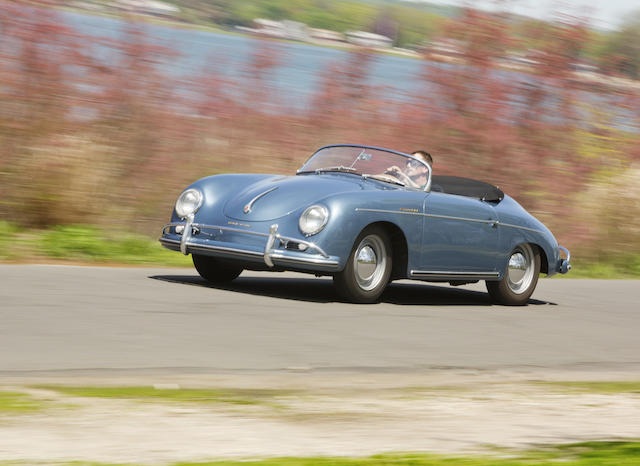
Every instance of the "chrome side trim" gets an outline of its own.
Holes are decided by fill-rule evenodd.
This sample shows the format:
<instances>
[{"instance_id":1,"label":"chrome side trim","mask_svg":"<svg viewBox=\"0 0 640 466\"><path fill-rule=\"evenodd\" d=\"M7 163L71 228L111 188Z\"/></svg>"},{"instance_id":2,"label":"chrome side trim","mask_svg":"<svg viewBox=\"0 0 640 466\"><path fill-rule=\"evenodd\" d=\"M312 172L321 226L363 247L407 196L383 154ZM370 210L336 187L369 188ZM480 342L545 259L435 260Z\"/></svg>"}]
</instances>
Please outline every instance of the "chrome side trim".
<instances>
[{"instance_id":1,"label":"chrome side trim","mask_svg":"<svg viewBox=\"0 0 640 466\"><path fill-rule=\"evenodd\" d=\"M278 186L271 188L266 191L259 194L252 199L244 206L243 211L246 214L250 213L252 209L254 203L262 197L275 190L278 189Z\"/></svg>"},{"instance_id":2,"label":"chrome side trim","mask_svg":"<svg viewBox=\"0 0 640 466\"><path fill-rule=\"evenodd\" d=\"M495 220L489 219L485 220L468 218L451 216L431 214L424 214L425 217L445 219L451 220L464 221L478 223L491 224L491 225L500 223Z\"/></svg>"},{"instance_id":3,"label":"chrome side trim","mask_svg":"<svg viewBox=\"0 0 640 466\"><path fill-rule=\"evenodd\" d=\"M529 231L535 232L537 233L544 234L544 232L543 231L528 227L521 226L510 224L500 222L499 225L502 226Z\"/></svg>"},{"instance_id":4,"label":"chrome side trim","mask_svg":"<svg viewBox=\"0 0 640 466\"><path fill-rule=\"evenodd\" d=\"M396 214L411 215L415 215L425 217L437 218L455 220L489 224L501 224L495 220L489 219L485 220L451 216L432 214L401 211L390 210L380 209L356 208L355 210L361 212L368 212L387 213Z\"/></svg>"},{"instance_id":5,"label":"chrome side trim","mask_svg":"<svg viewBox=\"0 0 640 466\"><path fill-rule=\"evenodd\" d=\"M451 216L432 214L390 210L382 209L356 208L355 211L360 212L367 212L388 213L393 214L414 215L426 217L455 220L489 224L494 227L502 226L519 229L535 232L543 234L544 232L533 228L504 223L494 219L489 219L485 220Z\"/></svg>"},{"instance_id":6,"label":"chrome side trim","mask_svg":"<svg viewBox=\"0 0 640 466\"><path fill-rule=\"evenodd\" d=\"M430 271L410 270L410 277L415 278L427 278L450 279L495 279L499 277L499 272L494 271L482 272L444 271Z\"/></svg>"},{"instance_id":7,"label":"chrome side trim","mask_svg":"<svg viewBox=\"0 0 640 466\"><path fill-rule=\"evenodd\" d=\"M417 212L398 211L382 209L359 208L358 208L355 209L356 212L368 212L385 213L398 214L409 215L424 216L425 214Z\"/></svg>"}]
</instances>

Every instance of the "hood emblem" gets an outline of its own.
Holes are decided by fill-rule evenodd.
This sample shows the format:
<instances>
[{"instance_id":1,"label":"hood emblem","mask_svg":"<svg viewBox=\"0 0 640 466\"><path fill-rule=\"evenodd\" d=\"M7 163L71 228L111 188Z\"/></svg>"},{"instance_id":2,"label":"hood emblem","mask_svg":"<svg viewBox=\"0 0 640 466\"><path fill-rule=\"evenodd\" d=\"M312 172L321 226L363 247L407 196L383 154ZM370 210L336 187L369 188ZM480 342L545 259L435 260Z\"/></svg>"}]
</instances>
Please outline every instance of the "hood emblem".
<instances>
[{"instance_id":1,"label":"hood emblem","mask_svg":"<svg viewBox=\"0 0 640 466\"><path fill-rule=\"evenodd\" d=\"M279 188L278 187L278 186L271 188L259 194L252 199L244 206L243 211L246 215L252 211L253 204L259 199L269 193Z\"/></svg>"}]
</instances>

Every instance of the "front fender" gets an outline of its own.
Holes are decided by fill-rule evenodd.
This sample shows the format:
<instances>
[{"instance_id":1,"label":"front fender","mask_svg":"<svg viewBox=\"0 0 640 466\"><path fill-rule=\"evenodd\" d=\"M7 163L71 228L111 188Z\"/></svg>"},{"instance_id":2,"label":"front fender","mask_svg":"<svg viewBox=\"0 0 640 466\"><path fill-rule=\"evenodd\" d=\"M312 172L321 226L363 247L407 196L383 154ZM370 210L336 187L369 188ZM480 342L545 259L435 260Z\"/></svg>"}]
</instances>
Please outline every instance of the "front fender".
<instances>
[{"instance_id":1,"label":"front fender","mask_svg":"<svg viewBox=\"0 0 640 466\"><path fill-rule=\"evenodd\" d=\"M276 179L282 175L264 174L221 174L206 177L198 180L184 189L196 188L200 190L204 196L203 204L196 214L196 221L202 223L215 223L218 219L226 202L245 186L270 178ZM181 220L177 215L174 208L172 215L172 222L177 222Z\"/></svg>"},{"instance_id":2,"label":"front fender","mask_svg":"<svg viewBox=\"0 0 640 466\"><path fill-rule=\"evenodd\" d=\"M407 212L414 212L419 213L422 209L424 194L419 192L410 192L402 190L379 192L371 191L346 193L326 198L317 203L327 206L330 212L330 219L323 231L311 238L324 249L341 258L341 269L343 268L358 236L367 226L376 223L382 223L391 225L401 231L407 242L407 249L409 260L409 268L413 265L412 261L420 257L423 218L419 215L411 215ZM405 208L406 215L400 210Z\"/></svg>"}]
</instances>

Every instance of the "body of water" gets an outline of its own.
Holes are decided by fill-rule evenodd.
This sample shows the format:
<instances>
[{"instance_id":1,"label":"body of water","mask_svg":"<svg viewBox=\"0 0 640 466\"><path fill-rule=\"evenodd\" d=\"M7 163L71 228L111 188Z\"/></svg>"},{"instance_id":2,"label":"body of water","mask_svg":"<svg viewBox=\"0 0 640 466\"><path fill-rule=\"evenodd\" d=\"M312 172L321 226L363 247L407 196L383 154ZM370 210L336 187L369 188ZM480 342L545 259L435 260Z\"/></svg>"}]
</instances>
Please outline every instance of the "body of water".
<instances>
[{"instance_id":1,"label":"body of water","mask_svg":"<svg viewBox=\"0 0 640 466\"><path fill-rule=\"evenodd\" d=\"M247 67L260 39L238 34L228 34L145 23L139 23L140 27L149 43L165 47L176 55L163 61L159 66L165 71L178 76L188 77L201 74L206 70L212 70L232 81L236 81L247 75ZM272 98L288 109L308 109L312 96L318 89L324 73L333 66L346 64L348 51L299 43L271 41L277 52L278 65L270 70L267 78ZM367 84L377 87L380 96L388 100L407 101L416 98L438 99L436 89L425 80L426 71L435 73L466 65L433 63L412 58L379 54L373 54L369 70L363 70ZM127 23L120 19L66 12L61 13L64 21L86 34L117 40L123 38ZM585 122L591 118L584 109L584 103L600 108L609 106L616 115L615 126L628 131L637 131L635 119L629 111L622 109L606 96L586 91L579 91L576 98L582 103L577 107ZM517 82L526 85L535 84L533 75L521 72L506 70L494 70L507 86ZM517 89L509 97L513 111L518 112L525 104ZM551 109L555 104L552 98L544 104ZM559 121L548 114L549 121Z\"/></svg>"},{"instance_id":2,"label":"body of water","mask_svg":"<svg viewBox=\"0 0 640 466\"><path fill-rule=\"evenodd\" d=\"M150 42L167 48L178 53L163 66L172 73L185 76L196 74L210 68L231 79L242 77L246 72L247 65L259 39L248 36L178 28L153 24L141 24L142 29ZM269 83L282 101L296 107L308 105L311 95L318 87L323 74L331 66L345 63L348 51L299 43L273 41L273 47L277 50L278 64L269 74ZM404 57L374 54L369 70L363 70L367 77L367 84L381 88L388 97L404 99L421 91L424 87L421 79L425 61ZM74 13L63 13L63 19L83 33L113 39L122 39L126 23L118 19Z\"/></svg>"}]
</instances>

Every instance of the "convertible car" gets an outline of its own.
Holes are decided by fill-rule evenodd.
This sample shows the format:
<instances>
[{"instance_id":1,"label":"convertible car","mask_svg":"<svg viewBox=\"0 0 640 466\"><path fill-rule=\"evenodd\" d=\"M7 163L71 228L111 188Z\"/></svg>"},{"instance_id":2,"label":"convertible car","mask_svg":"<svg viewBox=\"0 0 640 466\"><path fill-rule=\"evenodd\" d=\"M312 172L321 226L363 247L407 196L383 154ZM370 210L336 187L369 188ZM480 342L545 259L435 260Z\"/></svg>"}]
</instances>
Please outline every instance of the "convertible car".
<instances>
[{"instance_id":1,"label":"convertible car","mask_svg":"<svg viewBox=\"0 0 640 466\"><path fill-rule=\"evenodd\" d=\"M207 177L192 183L177 199L170 223L164 225L160 241L166 248L191 255L196 271L211 283L234 280L244 270L290 270L331 276L339 292L350 302L375 303L391 280L407 279L460 285L484 280L493 302L509 305L525 305L536 287L539 274L567 273L571 267L569 251L559 245L550 231L516 202L493 185L480 181L450 176L433 176L429 164L408 154L381 148L358 145L334 145L321 148L292 176L265 174L226 174ZM427 182L417 187L398 171L410 166L421 168Z\"/></svg>"}]
</instances>

